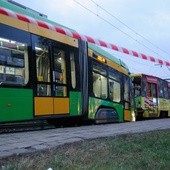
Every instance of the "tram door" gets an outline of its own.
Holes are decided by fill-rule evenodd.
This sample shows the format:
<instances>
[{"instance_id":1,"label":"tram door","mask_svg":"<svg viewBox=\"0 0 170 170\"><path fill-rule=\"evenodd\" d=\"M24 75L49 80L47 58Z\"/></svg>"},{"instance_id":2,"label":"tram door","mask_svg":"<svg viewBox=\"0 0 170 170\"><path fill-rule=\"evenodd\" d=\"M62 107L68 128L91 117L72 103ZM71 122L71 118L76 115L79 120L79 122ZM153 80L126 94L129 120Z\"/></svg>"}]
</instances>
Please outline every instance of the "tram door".
<instances>
[{"instance_id":1,"label":"tram door","mask_svg":"<svg viewBox=\"0 0 170 170\"><path fill-rule=\"evenodd\" d=\"M66 50L65 50L61 48L56 46L56 47L54 46L52 50L52 71L52 83L54 102L54 114L65 114L69 113L69 98L67 97L68 95L68 89L67 84L68 84L67 80L66 61Z\"/></svg>"},{"instance_id":2,"label":"tram door","mask_svg":"<svg viewBox=\"0 0 170 170\"><path fill-rule=\"evenodd\" d=\"M153 116L157 115L158 111L158 92L157 94L158 89L157 91L158 88L156 83L147 82L147 99L150 99L145 101L147 103L148 111L149 116Z\"/></svg>"},{"instance_id":3,"label":"tram door","mask_svg":"<svg viewBox=\"0 0 170 170\"><path fill-rule=\"evenodd\" d=\"M69 69L65 66L69 64L67 62L66 64L67 52L66 48L63 44L62 48L60 45L56 46L52 45L52 43L47 41L38 42L39 43L35 43L36 68L36 86L34 102L35 116L40 116L45 115L43 116L59 114L61 115L64 114L69 114L69 110L68 85L68 78L66 69Z\"/></svg>"}]
</instances>

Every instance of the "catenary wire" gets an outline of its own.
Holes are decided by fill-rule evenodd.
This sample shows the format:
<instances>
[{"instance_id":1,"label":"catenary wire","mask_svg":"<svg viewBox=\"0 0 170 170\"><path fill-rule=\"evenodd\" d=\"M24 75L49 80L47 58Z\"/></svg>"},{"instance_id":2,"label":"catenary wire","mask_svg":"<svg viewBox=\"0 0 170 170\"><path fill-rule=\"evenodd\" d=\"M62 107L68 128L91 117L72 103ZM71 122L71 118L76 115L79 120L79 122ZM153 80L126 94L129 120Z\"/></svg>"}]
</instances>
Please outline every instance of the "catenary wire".
<instances>
[{"instance_id":1,"label":"catenary wire","mask_svg":"<svg viewBox=\"0 0 170 170\"><path fill-rule=\"evenodd\" d=\"M163 58L162 56L161 56L156 52L144 44L134 38L127 33L123 31L119 28L117 27L109 21L103 17L101 16L97 13L96 13L85 6L83 5L79 2L75 0L73 0L73 1L85 9L91 13L95 15L99 18L113 27L121 32L125 35L132 39L136 42L150 51L154 53L160 57Z\"/></svg>"},{"instance_id":2,"label":"catenary wire","mask_svg":"<svg viewBox=\"0 0 170 170\"><path fill-rule=\"evenodd\" d=\"M140 37L142 38L154 47L158 49L166 54L170 55L170 53L169 53L166 51L162 49L153 43L142 35L140 34L136 31L123 22L117 17L115 16L110 12L104 8L100 5L98 4L93 0L88 0L90 1L95 4L95 5L101 9L109 15L115 19L130 30Z\"/></svg>"}]
</instances>

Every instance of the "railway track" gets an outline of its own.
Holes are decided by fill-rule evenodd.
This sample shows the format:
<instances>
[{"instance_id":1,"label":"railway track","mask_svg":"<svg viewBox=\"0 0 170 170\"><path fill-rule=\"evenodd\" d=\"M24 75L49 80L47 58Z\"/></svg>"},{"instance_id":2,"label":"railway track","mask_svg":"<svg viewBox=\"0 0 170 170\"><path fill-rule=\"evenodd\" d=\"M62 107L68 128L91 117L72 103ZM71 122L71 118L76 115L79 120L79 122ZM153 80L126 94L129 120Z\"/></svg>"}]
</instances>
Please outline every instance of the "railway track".
<instances>
[{"instance_id":1,"label":"railway track","mask_svg":"<svg viewBox=\"0 0 170 170\"><path fill-rule=\"evenodd\" d=\"M73 127L83 125L88 125L92 123L90 121L90 123L88 122L84 123L80 120L74 119L68 118L70 119L60 119L42 120L33 120L22 122L24 121L20 122L4 123L0 123L0 134L10 133L19 132L30 131L34 131L50 129L65 127Z\"/></svg>"},{"instance_id":2,"label":"railway track","mask_svg":"<svg viewBox=\"0 0 170 170\"><path fill-rule=\"evenodd\" d=\"M82 123L81 121L81 125L76 122L74 122L74 120L70 122L71 121L65 121L61 120L59 121L53 120L49 121L43 120L34 120L32 121L19 122L7 123L0 123L0 134L23 132L30 131L34 131L43 130L59 128L64 127L72 127L81 126L92 125L95 123L91 122L86 122ZM147 120L162 120L160 119L154 118L151 118L147 119L141 119L136 122L141 122ZM105 124L109 124L111 123L107 123ZM103 124L102 122L101 124Z\"/></svg>"},{"instance_id":3,"label":"railway track","mask_svg":"<svg viewBox=\"0 0 170 170\"><path fill-rule=\"evenodd\" d=\"M38 120L34 121L28 121L24 122L8 123L1 123L0 126L0 134L9 133L19 132L30 131L41 130L56 128L53 126L48 124L47 121L43 120Z\"/></svg>"}]
</instances>

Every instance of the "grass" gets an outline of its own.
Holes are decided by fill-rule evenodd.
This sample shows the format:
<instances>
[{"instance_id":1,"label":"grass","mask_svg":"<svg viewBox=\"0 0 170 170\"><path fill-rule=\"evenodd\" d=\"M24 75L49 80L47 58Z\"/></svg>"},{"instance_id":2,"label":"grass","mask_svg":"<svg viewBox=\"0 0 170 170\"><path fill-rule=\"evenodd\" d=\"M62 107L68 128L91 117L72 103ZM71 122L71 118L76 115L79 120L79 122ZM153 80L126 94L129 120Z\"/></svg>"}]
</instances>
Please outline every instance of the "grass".
<instances>
[{"instance_id":1,"label":"grass","mask_svg":"<svg viewBox=\"0 0 170 170\"><path fill-rule=\"evenodd\" d=\"M0 160L0 168L4 170L14 170L12 169L20 170L31 169L42 170L46 170L51 167L54 170L102 170L127 169L148 170L152 169L157 170L169 170L170 166L170 130L164 130L160 131L151 132L136 134L131 134L123 135L115 137L102 138L93 140L86 140L82 142L78 142L61 146L56 148L52 148L48 150L43 151L34 153L15 156Z\"/></svg>"}]
</instances>

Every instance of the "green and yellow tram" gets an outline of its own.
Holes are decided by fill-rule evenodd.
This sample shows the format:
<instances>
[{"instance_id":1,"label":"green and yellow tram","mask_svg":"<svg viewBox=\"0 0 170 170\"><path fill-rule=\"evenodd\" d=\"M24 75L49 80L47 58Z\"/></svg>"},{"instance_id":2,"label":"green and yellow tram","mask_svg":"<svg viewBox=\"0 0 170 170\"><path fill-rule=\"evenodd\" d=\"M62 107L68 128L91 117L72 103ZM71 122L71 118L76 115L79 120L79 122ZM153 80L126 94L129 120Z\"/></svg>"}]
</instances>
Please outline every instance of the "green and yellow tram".
<instances>
[{"instance_id":1,"label":"green and yellow tram","mask_svg":"<svg viewBox=\"0 0 170 170\"><path fill-rule=\"evenodd\" d=\"M132 89L132 85L127 66L120 60L116 58L102 49L94 45L81 40L76 39L36 25L0 13L0 123L6 122L23 121L38 119L45 119L55 124L55 120L66 119L71 122L73 119L80 120L92 120L97 123L110 122L116 122L131 121L135 119ZM21 7L4 0L0 0L0 6L27 16L33 17L39 20L52 24L58 24L49 20L45 17L36 12Z\"/></svg>"},{"instance_id":2,"label":"green and yellow tram","mask_svg":"<svg viewBox=\"0 0 170 170\"><path fill-rule=\"evenodd\" d=\"M134 86L135 102L136 103L137 115L138 118L142 118L161 117L169 117L170 115L170 82L167 81L157 77L143 74L136 74L132 75L132 78Z\"/></svg>"}]
</instances>

